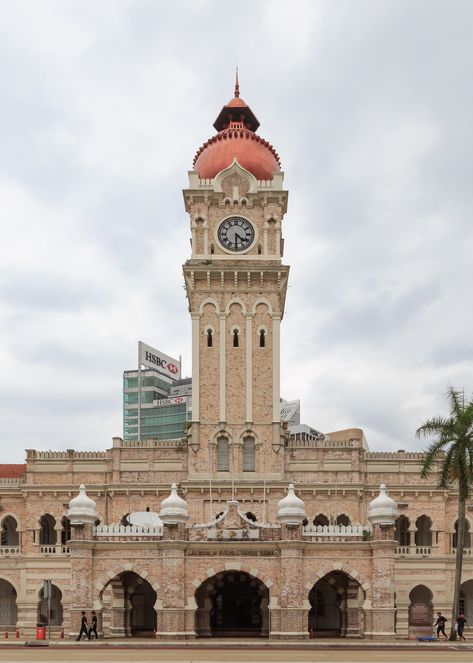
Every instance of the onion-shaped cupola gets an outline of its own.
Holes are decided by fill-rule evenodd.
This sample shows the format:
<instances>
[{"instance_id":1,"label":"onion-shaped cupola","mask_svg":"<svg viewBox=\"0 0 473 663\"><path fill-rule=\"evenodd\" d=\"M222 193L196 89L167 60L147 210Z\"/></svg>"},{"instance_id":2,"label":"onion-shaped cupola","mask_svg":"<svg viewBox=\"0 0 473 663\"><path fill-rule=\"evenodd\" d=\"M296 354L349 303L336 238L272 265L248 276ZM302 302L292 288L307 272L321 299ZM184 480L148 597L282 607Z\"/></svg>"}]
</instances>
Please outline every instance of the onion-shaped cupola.
<instances>
[{"instance_id":1,"label":"onion-shaped cupola","mask_svg":"<svg viewBox=\"0 0 473 663\"><path fill-rule=\"evenodd\" d=\"M213 125L218 133L209 139L197 152L193 164L201 179L212 179L221 171L230 166L235 158L241 166L250 172L259 180L271 180L275 171L280 171L280 162L279 157L272 145L255 133L259 126L259 122L250 108L240 97L239 92L238 73L237 71L234 97L222 109Z\"/></svg>"},{"instance_id":2,"label":"onion-shaped cupola","mask_svg":"<svg viewBox=\"0 0 473 663\"><path fill-rule=\"evenodd\" d=\"M399 514L397 504L393 499L388 496L385 484L381 484L379 495L370 502L367 511L367 517L371 524L388 525L393 525Z\"/></svg>"},{"instance_id":3,"label":"onion-shaped cupola","mask_svg":"<svg viewBox=\"0 0 473 663\"><path fill-rule=\"evenodd\" d=\"M85 485L81 484L79 488L79 494L70 500L69 505L69 509L67 513L67 517L70 521L71 525L94 524L99 518L96 508L96 502L87 495Z\"/></svg>"},{"instance_id":4,"label":"onion-shaped cupola","mask_svg":"<svg viewBox=\"0 0 473 663\"><path fill-rule=\"evenodd\" d=\"M188 511L188 506L186 501L178 495L176 482L171 485L171 494L161 502L161 508L158 516L165 525L173 525L186 522L189 518Z\"/></svg>"},{"instance_id":5,"label":"onion-shaped cupola","mask_svg":"<svg viewBox=\"0 0 473 663\"><path fill-rule=\"evenodd\" d=\"M288 487L288 492L286 496L279 501L277 514L277 518L279 522L289 525L299 525L306 517L304 501L296 495L294 489L294 484L290 483Z\"/></svg>"}]
</instances>

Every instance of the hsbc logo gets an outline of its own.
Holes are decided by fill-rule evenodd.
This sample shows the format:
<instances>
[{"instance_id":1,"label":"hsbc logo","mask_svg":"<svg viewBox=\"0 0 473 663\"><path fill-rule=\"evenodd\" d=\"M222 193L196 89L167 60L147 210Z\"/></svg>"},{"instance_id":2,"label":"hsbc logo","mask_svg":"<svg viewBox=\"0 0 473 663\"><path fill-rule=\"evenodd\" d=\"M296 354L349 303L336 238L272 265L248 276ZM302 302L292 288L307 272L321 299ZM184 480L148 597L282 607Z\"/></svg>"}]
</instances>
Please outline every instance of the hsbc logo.
<instances>
[{"instance_id":1,"label":"hsbc logo","mask_svg":"<svg viewBox=\"0 0 473 663\"><path fill-rule=\"evenodd\" d=\"M179 372L179 368L175 364L171 362L167 362L164 358L158 356L147 351L145 351L145 360L165 370L174 375Z\"/></svg>"}]
</instances>

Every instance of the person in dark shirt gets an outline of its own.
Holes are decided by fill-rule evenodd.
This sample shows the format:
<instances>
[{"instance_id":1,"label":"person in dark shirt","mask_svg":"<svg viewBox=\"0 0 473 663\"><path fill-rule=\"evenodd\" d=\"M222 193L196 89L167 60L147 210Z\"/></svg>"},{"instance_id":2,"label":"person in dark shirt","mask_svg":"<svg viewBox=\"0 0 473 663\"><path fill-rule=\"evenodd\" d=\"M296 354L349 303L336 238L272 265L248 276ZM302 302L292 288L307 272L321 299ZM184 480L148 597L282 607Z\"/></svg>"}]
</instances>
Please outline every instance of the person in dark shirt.
<instances>
[{"instance_id":1,"label":"person in dark shirt","mask_svg":"<svg viewBox=\"0 0 473 663\"><path fill-rule=\"evenodd\" d=\"M440 633L443 633L442 634L447 641L448 638L445 632L445 625L447 621L447 619L443 616L441 612L439 612L441 611L437 612L437 620L434 625L434 627L437 626L437 641L439 638Z\"/></svg>"},{"instance_id":2,"label":"person in dark shirt","mask_svg":"<svg viewBox=\"0 0 473 663\"><path fill-rule=\"evenodd\" d=\"M460 613L456 621L457 625L457 631L458 635L462 640L466 640L466 639L463 634L465 626L467 622L465 616L463 612L460 612Z\"/></svg>"},{"instance_id":3,"label":"person in dark shirt","mask_svg":"<svg viewBox=\"0 0 473 663\"><path fill-rule=\"evenodd\" d=\"M96 612L92 610L91 616L92 614L91 621L91 625L89 629L88 634L89 639L91 639L93 632L95 636L96 641L98 639L97 626L97 619Z\"/></svg>"},{"instance_id":4,"label":"person in dark shirt","mask_svg":"<svg viewBox=\"0 0 473 663\"><path fill-rule=\"evenodd\" d=\"M77 641L81 640L82 635L84 634L88 637L89 641L91 639L88 630L87 626L88 624L86 615L84 611L81 611L81 624L79 634L77 638L76 639Z\"/></svg>"}]
</instances>

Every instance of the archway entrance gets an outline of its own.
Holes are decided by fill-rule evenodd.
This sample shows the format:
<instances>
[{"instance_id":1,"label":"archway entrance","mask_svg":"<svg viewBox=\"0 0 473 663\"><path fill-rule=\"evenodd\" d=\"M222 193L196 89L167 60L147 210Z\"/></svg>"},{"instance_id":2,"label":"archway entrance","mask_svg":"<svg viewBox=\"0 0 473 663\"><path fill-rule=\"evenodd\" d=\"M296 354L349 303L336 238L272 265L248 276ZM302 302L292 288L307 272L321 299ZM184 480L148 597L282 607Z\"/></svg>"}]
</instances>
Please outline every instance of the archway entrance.
<instances>
[{"instance_id":1,"label":"archway entrance","mask_svg":"<svg viewBox=\"0 0 473 663\"><path fill-rule=\"evenodd\" d=\"M156 626L156 616L155 605L157 598L156 593L150 584L134 572L124 572L111 579L101 592L102 610L102 629L105 636L128 637L137 636L141 637L152 636Z\"/></svg>"},{"instance_id":2,"label":"archway entrance","mask_svg":"<svg viewBox=\"0 0 473 663\"><path fill-rule=\"evenodd\" d=\"M17 602L16 604L17 595L16 591L12 584L6 580L0 578L0 624L2 627L7 626L15 627L17 623Z\"/></svg>"},{"instance_id":3,"label":"archway entrance","mask_svg":"<svg viewBox=\"0 0 473 663\"><path fill-rule=\"evenodd\" d=\"M432 634L433 616L433 596L431 590L427 587L423 585L418 585L410 591L409 598L410 602L408 614L408 635L409 639L415 639L419 637Z\"/></svg>"},{"instance_id":4,"label":"archway entrance","mask_svg":"<svg viewBox=\"0 0 473 663\"><path fill-rule=\"evenodd\" d=\"M364 612L362 606L364 598L364 592L359 583L345 573L335 571L328 574L315 583L309 593L309 601L311 606L308 616L308 629L319 637L360 637L364 630Z\"/></svg>"},{"instance_id":5,"label":"archway entrance","mask_svg":"<svg viewBox=\"0 0 473 663\"><path fill-rule=\"evenodd\" d=\"M198 637L269 637L269 590L260 580L245 572L231 571L217 574L203 583L196 591L196 600L198 607L196 613L196 630Z\"/></svg>"}]
</instances>

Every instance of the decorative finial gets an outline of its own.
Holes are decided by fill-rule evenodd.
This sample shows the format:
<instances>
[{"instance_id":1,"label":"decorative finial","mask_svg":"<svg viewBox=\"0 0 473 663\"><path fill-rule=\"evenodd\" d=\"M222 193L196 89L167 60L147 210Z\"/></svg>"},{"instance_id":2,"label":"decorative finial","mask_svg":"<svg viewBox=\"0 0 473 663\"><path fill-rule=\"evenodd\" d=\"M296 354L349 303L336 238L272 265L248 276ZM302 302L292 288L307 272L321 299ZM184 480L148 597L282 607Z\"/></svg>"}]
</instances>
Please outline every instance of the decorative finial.
<instances>
[{"instance_id":1,"label":"decorative finial","mask_svg":"<svg viewBox=\"0 0 473 663\"><path fill-rule=\"evenodd\" d=\"M236 66L236 71L235 88L234 95L237 99L239 96L239 89L238 70L238 66Z\"/></svg>"}]
</instances>

